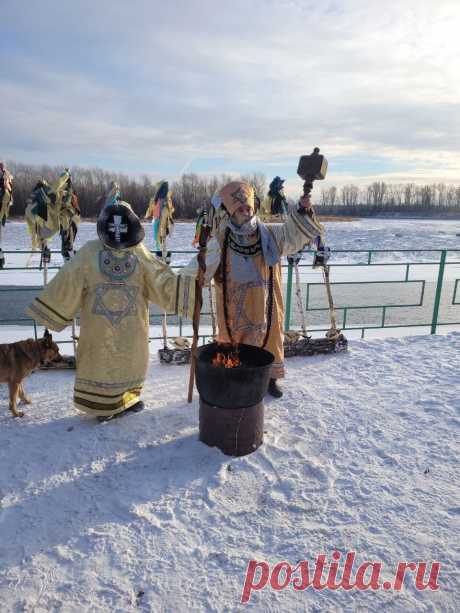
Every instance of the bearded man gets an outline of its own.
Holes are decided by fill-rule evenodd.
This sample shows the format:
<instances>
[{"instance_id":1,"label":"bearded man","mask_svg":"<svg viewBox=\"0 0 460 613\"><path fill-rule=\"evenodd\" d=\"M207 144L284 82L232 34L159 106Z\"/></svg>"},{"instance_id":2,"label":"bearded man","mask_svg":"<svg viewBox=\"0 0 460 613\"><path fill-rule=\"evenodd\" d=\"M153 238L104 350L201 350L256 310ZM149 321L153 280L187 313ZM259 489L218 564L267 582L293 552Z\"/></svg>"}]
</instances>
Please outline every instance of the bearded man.
<instances>
[{"instance_id":1,"label":"bearded man","mask_svg":"<svg viewBox=\"0 0 460 613\"><path fill-rule=\"evenodd\" d=\"M229 217L220 225L217 234L209 241L206 259L206 282L214 276L216 291L216 305L218 325L218 342L237 344L242 343L264 348L274 355L274 359L268 391L275 398L282 397L282 392L276 380L284 376L283 324L284 312L281 279L281 258L296 253L322 235L323 229L315 217L309 196L303 196L296 207L289 213L284 223L269 226L261 222L255 213L254 188L244 181L233 181L222 188L219 193L220 200ZM197 267L196 262L191 262L187 267L193 270Z\"/></svg>"}]
</instances>

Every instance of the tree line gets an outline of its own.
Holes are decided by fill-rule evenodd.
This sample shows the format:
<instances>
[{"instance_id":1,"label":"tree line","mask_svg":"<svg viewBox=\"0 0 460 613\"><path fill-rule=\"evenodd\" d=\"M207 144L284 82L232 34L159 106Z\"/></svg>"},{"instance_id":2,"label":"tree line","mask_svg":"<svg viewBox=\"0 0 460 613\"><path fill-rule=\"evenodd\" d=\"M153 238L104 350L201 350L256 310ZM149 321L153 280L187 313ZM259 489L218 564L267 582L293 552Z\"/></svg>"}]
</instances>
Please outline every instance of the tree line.
<instances>
[{"instance_id":1,"label":"tree line","mask_svg":"<svg viewBox=\"0 0 460 613\"><path fill-rule=\"evenodd\" d=\"M87 168L71 167L72 184L78 196L82 217L96 218L101 208L101 198L112 181L116 181L120 186L122 199L130 203L136 213L140 216L144 215L149 201L155 192L155 182L146 175L134 178L122 173L116 173L97 168ZM199 208L210 204L213 193L234 178L228 175L210 176L201 176L189 172L170 184L176 219L195 219ZM12 216L24 216L27 199L38 180L45 179L51 184L62 171L64 167L34 166L8 161L7 166L14 176ZM265 176L259 172L239 177L252 184L260 198L265 197L267 186Z\"/></svg>"},{"instance_id":2,"label":"tree line","mask_svg":"<svg viewBox=\"0 0 460 613\"><path fill-rule=\"evenodd\" d=\"M420 185L413 183L390 184L383 182L373 182L370 186L360 187L352 184L343 186L339 191L335 186L321 190L318 206L322 214L329 215L369 216L399 214L450 216L460 216L460 186L450 185L439 183Z\"/></svg>"},{"instance_id":3,"label":"tree line","mask_svg":"<svg viewBox=\"0 0 460 613\"><path fill-rule=\"evenodd\" d=\"M321 215L333 215L362 217L380 215L402 214L460 216L460 186L438 183L419 185L414 183L400 184L390 184L382 181L363 187L350 184L338 188L334 186L323 189L318 181L313 189L313 198L317 212ZM101 204L101 198L112 181L116 181L120 185L122 198L131 204L138 215L143 216L150 198L155 194L154 182L146 175L134 178L122 173L116 173L97 168L73 167L71 171L73 184L78 196L82 217L97 218ZM226 183L235 178L228 175L205 176L189 173L170 183L176 219L195 219L199 208L210 203L213 194ZM51 184L62 171L63 167L29 165L9 161L7 165L14 176L12 216L24 216L27 199L38 180L44 178ZM260 200L266 197L269 182L263 173L254 173L240 177L253 185Z\"/></svg>"}]
</instances>

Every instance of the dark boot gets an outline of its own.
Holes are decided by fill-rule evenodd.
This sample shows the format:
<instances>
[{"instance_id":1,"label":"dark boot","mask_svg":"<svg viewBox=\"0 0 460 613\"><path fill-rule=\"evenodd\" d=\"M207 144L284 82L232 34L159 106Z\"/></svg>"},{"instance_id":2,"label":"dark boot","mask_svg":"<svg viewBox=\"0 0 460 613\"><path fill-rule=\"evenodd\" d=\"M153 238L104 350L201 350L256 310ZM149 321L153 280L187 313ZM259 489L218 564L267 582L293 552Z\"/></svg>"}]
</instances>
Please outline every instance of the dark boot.
<instances>
[{"instance_id":1,"label":"dark boot","mask_svg":"<svg viewBox=\"0 0 460 613\"><path fill-rule=\"evenodd\" d=\"M131 412L135 413L139 413L140 412L145 408L144 405L143 401L138 401L138 402L123 412L126 413Z\"/></svg>"},{"instance_id":2,"label":"dark boot","mask_svg":"<svg viewBox=\"0 0 460 613\"><path fill-rule=\"evenodd\" d=\"M276 398L280 398L283 396L283 392L277 383L277 379L271 378L269 382L268 391L268 392L272 397Z\"/></svg>"},{"instance_id":3,"label":"dark boot","mask_svg":"<svg viewBox=\"0 0 460 613\"><path fill-rule=\"evenodd\" d=\"M106 416L97 416L97 420L99 423L103 423L111 420L117 416L115 415L110 415Z\"/></svg>"},{"instance_id":4,"label":"dark boot","mask_svg":"<svg viewBox=\"0 0 460 613\"><path fill-rule=\"evenodd\" d=\"M122 417L128 413L137 413L141 412L144 408L144 404L142 401L138 401L138 402L124 411L119 413L108 416L98 416L97 418L98 422L102 423L105 422Z\"/></svg>"}]
</instances>

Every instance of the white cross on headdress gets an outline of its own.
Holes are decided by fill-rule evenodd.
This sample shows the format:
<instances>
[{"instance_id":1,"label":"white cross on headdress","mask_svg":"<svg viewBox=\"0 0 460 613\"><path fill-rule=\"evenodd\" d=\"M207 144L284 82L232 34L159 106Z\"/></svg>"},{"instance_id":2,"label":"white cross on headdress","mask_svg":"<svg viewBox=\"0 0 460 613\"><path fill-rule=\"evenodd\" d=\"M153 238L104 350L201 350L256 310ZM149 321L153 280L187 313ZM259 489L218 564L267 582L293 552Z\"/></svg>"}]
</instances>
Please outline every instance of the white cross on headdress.
<instances>
[{"instance_id":1,"label":"white cross on headdress","mask_svg":"<svg viewBox=\"0 0 460 613\"><path fill-rule=\"evenodd\" d=\"M115 232L115 241L120 243L121 239L121 234L128 234L128 223L122 223L123 216L117 215L113 215L113 223L108 223L108 232Z\"/></svg>"}]
</instances>

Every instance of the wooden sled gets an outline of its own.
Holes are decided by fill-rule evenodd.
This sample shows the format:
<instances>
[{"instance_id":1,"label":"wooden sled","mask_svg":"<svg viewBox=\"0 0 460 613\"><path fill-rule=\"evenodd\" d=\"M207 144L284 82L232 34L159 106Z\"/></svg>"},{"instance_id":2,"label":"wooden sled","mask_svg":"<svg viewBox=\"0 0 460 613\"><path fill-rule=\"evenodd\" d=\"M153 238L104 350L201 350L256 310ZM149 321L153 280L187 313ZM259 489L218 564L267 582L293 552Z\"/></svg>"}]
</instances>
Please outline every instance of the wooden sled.
<instances>
[{"instance_id":1,"label":"wooden sled","mask_svg":"<svg viewBox=\"0 0 460 613\"><path fill-rule=\"evenodd\" d=\"M164 347L158 351L160 363L177 365L190 363L191 355L191 350L189 340L182 337L178 337L172 340L174 347Z\"/></svg>"},{"instance_id":2,"label":"wooden sled","mask_svg":"<svg viewBox=\"0 0 460 613\"><path fill-rule=\"evenodd\" d=\"M60 357L51 362L44 362L40 364L40 370L53 370L76 369L76 361L74 356L58 356Z\"/></svg>"},{"instance_id":3,"label":"wooden sled","mask_svg":"<svg viewBox=\"0 0 460 613\"><path fill-rule=\"evenodd\" d=\"M178 365L181 364L189 364L191 357L191 350L189 349L162 348L158 352L161 363Z\"/></svg>"}]
</instances>

